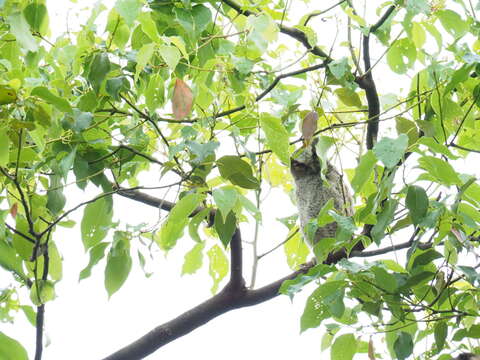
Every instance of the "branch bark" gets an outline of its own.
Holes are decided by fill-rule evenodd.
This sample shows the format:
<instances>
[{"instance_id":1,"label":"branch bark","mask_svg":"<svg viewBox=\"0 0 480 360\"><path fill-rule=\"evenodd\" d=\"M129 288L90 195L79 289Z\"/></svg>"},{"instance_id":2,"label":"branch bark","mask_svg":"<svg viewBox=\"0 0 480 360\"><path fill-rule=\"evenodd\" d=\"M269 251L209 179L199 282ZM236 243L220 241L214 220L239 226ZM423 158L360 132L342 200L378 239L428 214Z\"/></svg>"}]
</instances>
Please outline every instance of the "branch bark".
<instances>
[{"instance_id":1,"label":"branch bark","mask_svg":"<svg viewBox=\"0 0 480 360\"><path fill-rule=\"evenodd\" d=\"M363 36L363 58L365 69L365 73L361 76L357 77L356 81L360 88L365 90L368 106L368 120L366 142L366 146L368 150L372 149L377 140L379 125L380 105L379 98L375 83L373 78L372 71L369 42L370 38L370 34L375 33L385 22L390 16L396 8L396 6L392 5L387 10L383 16L373 25L370 28L369 34Z\"/></svg>"},{"instance_id":2,"label":"branch bark","mask_svg":"<svg viewBox=\"0 0 480 360\"><path fill-rule=\"evenodd\" d=\"M249 290L244 286L239 287L230 281L221 292L195 307L187 311L176 318L155 328L129 345L106 357L102 360L135 360L142 359L170 342L189 333L213 319L229 311L244 307L256 305L269 300L279 295L278 290L283 282L286 280L292 279L301 274L306 273L313 263L309 263L300 270L293 273L266 286L255 290Z\"/></svg>"}]
</instances>

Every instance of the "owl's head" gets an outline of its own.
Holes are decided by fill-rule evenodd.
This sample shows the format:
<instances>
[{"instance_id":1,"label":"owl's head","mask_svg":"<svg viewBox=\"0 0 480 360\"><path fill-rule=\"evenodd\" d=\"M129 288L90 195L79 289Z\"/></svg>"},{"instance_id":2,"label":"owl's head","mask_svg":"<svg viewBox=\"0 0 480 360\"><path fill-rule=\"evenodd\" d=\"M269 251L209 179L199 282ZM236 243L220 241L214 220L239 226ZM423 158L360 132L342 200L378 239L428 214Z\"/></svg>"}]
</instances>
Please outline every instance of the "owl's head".
<instances>
[{"instance_id":1,"label":"owl's head","mask_svg":"<svg viewBox=\"0 0 480 360\"><path fill-rule=\"evenodd\" d=\"M320 175L321 168L321 164L316 152L315 146L319 139L315 139L310 144L295 151L291 158L291 171L294 178L296 179L311 175Z\"/></svg>"}]
</instances>

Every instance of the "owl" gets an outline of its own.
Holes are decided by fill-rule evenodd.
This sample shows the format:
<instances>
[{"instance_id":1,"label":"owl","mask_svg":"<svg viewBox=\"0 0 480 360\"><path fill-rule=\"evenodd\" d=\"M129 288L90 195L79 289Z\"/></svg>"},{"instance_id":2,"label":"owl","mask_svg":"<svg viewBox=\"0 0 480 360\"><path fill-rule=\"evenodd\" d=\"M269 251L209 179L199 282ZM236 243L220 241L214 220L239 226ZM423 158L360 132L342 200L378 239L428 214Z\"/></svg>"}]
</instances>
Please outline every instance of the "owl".
<instances>
[{"instance_id":1,"label":"owl","mask_svg":"<svg viewBox=\"0 0 480 360\"><path fill-rule=\"evenodd\" d=\"M348 189L343 182L342 176L340 174L331 163L327 162L323 178L322 175L322 166L315 147L317 141L314 141L299 151L299 154L291 159L291 172L295 182L295 193L299 215L301 228L303 235L309 246L313 248L314 245L323 238L330 237L334 237L337 229L337 224L333 222L317 229L312 243L306 236L305 232L305 228L311 219L317 218L319 212L324 205L331 199L333 199L334 207L337 213L347 216L353 215L352 203L352 199Z\"/></svg>"}]
</instances>

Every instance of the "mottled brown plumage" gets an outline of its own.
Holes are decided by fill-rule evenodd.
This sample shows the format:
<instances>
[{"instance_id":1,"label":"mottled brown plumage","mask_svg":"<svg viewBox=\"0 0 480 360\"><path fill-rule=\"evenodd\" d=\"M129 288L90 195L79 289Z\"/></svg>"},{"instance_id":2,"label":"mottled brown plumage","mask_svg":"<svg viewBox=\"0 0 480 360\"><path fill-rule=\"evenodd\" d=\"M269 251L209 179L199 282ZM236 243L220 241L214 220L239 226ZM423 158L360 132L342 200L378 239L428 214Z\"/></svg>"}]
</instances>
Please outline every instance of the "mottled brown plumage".
<instances>
[{"instance_id":1,"label":"mottled brown plumage","mask_svg":"<svg viewBox=\"0 0 480 360\"><path fill-rule=\"evenodd\" d=\"M342 177L332 164L327 163L327 169L323 180L321 174L321 164L315 150L316 141L308 145L299 155L291 159L291 172L295 181L296 186L295 191L300 220L301 228L305 238L304 228L310 220L317 217L320 210L332 197L334 201L334 207L338 213L349 216L353 214L352 204L352 200L347 187L344 185ZM320 239L328 237L335 237L337 224L334 222L317 229L313 242L309 245L313 247Z\"/></svg>"}]
</instances>

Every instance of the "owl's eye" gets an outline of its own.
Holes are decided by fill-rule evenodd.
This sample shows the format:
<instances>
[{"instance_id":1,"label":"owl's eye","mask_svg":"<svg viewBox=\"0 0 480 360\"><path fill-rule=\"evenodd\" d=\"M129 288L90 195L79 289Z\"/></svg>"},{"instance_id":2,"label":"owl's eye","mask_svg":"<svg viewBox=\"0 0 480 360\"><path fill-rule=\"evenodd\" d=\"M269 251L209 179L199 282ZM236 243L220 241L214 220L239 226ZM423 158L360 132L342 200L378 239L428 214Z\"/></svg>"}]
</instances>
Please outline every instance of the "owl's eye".
<instances>
[{"instance_id":1,"label":"owl's eye","mask_svg":"<svg viewBox=\"0 0 480 360\"><path fill-rule=\"evenodd\" d=\"M292 160L291 162L291 166L296 168L298 169L300 169L304 168L303 169L307 168L307 165L304 163L300 162L296 160Z\"/></svg>"}]
</instances>

